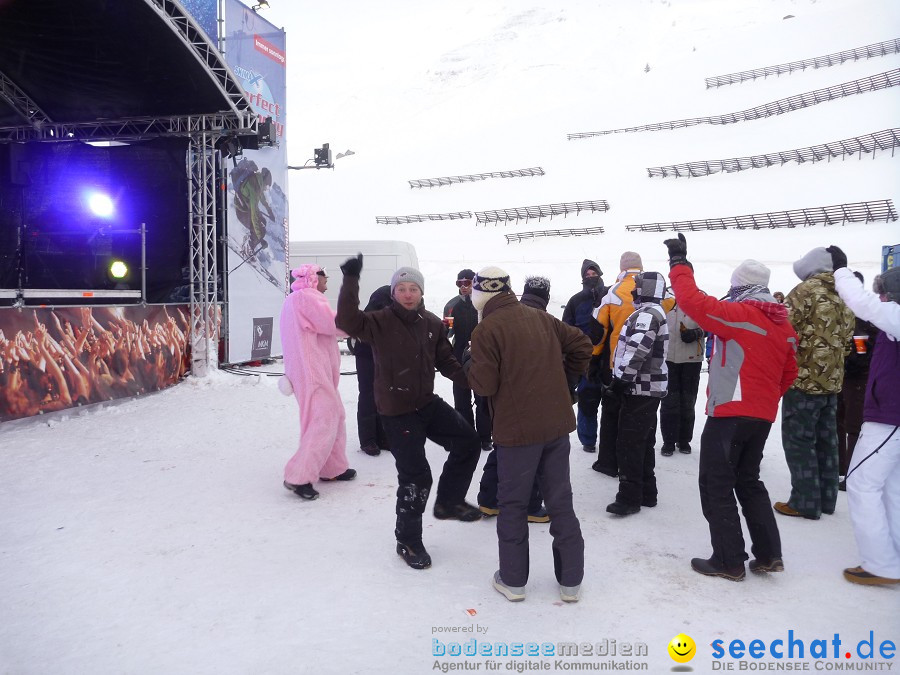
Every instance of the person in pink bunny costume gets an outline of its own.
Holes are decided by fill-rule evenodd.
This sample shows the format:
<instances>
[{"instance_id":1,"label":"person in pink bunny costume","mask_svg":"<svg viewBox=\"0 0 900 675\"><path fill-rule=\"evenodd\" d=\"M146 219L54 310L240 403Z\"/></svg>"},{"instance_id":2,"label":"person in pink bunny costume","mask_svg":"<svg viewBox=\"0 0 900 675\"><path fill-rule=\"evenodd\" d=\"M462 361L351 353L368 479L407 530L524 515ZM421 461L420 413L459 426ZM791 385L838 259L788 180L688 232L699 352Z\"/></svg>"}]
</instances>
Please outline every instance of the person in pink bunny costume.
<instances>
[{"instance_id":1,"label":"person in pink bunny costume","mask_svg":"<svg viewBox=\"0 0 900 675\"><path fill-rule=\"evenodd\" d=\"M307 501L318 498L319 494L312 484L317 479L347 481L356 478L356 471L348 466L346 454L345 411L338 389L340 374L340 357L337 338L342 335L335 326L334 314L324 294L327 287L327 275L318 265L305 264L291 271L295 280L282 308L280 327L286 377L278 385L284 393L293 393L299 406L300 420L300 439L297 451L285 466L283 486Z\"/></svg>"}]
</instances>

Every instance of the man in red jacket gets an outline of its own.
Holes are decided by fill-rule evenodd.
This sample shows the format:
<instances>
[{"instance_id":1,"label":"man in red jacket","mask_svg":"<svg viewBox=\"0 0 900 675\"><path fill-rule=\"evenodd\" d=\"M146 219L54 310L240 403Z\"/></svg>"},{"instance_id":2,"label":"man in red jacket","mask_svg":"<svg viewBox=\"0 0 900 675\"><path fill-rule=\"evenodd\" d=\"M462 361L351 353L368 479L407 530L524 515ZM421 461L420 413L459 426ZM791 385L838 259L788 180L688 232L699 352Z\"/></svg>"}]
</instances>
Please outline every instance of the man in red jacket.
<instances>
[{"instance_id":1,"label":"man in red jacket","mask_svg":"<svg viewBox=\"0 0 900 675\"><path fill-rule=\"evenodd\" d=\"M766 440L777 413L779 400L796 378L798 371L796 360L797 335L789 322L787 309L776 301L767 287L771 271L756 260L746 260L734 271L728 301L720 301L700 291L695 284L692 265L686 260L686 240L682 233L677 238L664 241L669 251L670 279L677 302L702 328L715 336L708 381L707 419L701 438L699 485L702 509L709 525L713 554L709 559L693 558L690 565L698 573L739 581L745 578L744 562L747 558L735 496L741 505L752 541L750 570L754 572L775 572L784 570L780 538L766 487L759 477L759 469Z\"/></svg>"}]
</instances>

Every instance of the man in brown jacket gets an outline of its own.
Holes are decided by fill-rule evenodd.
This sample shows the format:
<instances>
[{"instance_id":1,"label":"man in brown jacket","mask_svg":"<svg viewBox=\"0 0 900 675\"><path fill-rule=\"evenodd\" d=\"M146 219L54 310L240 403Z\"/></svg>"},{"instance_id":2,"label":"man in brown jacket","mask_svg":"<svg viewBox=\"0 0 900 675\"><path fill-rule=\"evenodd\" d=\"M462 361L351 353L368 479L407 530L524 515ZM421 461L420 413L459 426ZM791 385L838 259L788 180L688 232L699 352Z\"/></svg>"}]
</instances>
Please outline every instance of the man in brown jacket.
<instances>
[{"instance_id":1,"label":"man in brown jacket","mask_svg":"<svg viewBox=\"0 0 900 675\"><path fill-rule=\"evenodd\" d=\"M476 275L473 290L473 303L483 316L472 334L471 361L467 364L469 384L476 393L489 398L498 466L498 535L500 568L493 576L493 587L511 601L524 600L529 566L527 508L533 483L536 476L551 519L550 532L553 539L554 568L563 601L577 602L584 569L584 544L578 520L574 512L569 470L569 434L577 427L566 377L576 379L587 371L592 349L591 340L578 329L565 324L549 314L520 304L510 289L509 276L500 268L486 267Z\"/></svg>"},{"instance_id":2,"label":"man in brown jacket","mask_svg":"<svg viewBox=\"0 0 900 675\"><path fill-rule=\"evenodd\" d=\"M449 450L438 485L433 514L439 520L453 519L469 522L481 519L481 511L464 501L481 452L478 435L461 415L433 392L435 369L450 380L466 381L461 365L454 357L442 320L425 309L423 304L424 278L415 268L402 267L395 272L391 281L392 305L367 313L359 310L359 279L362 268L362 253L341 265L344 277L339 296L335 323L344 332L371 345L375 364L374 388L375 402L394 456L398 475L395 533L398 553L410 567L421 570L431 566L431 559L422 542L422 517L433 480L424 447L427 438Z\"/></svg>"}]
</instances>

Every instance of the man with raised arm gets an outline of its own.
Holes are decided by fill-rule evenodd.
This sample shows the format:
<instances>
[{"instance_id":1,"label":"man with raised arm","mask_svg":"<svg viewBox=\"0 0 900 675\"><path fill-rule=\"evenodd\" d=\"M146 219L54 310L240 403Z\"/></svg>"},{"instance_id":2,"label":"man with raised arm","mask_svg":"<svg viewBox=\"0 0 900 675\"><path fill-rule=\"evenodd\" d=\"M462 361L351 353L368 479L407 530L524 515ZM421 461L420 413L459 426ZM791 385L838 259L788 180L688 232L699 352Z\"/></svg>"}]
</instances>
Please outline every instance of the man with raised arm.
<instances>
[{"instance_id":1,"label":"man with raised arm","mask_svg":"<svg viewBox=\"0 0 900 675\"><path fill-rule=\"evenodd\" d=\"M375 402L394 456L398 475L395 534L398 554L413 569L428 569L432 561L422 542L422 518L433 480L425 452L425 440L431 440L449 451L438 485L433 514L439 520L453 519L469 522L481 519L481 511L464 501L480 454L480 443L476 433L460 414L433 392L435 369L452 381L466 382L461 365L453 355L446 329L440 318L424 309L424 278L419 270L403 266L392 275L391 286L392 305L367 313L359 310L359 282L364 257L360 254L340 266L344 276L338 299L336 325L350 336L359 338L371 345L375 363Z\"/></svg>"}]
</instances>

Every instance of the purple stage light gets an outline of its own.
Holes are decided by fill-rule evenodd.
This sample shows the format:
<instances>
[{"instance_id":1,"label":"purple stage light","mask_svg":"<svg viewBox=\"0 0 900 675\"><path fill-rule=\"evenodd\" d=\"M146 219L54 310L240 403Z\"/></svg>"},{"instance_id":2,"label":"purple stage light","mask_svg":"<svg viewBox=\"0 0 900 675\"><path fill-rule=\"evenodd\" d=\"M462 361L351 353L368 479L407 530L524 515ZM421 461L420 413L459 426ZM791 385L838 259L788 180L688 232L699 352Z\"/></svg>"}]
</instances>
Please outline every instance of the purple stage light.
<instances>
[{"instance_id":1,"label":"purple stage light","mask_svg":"<svg viewBox=\"0 0 900 675\"><path fill-rule=\"evenodd\" d=\"M114 210L114 205L110 197L105 194L97 192L93 192L88 194L87 200L88 206L92 213L98 217L107 218L113 214Z\"/></svg>"}]
</instances>

